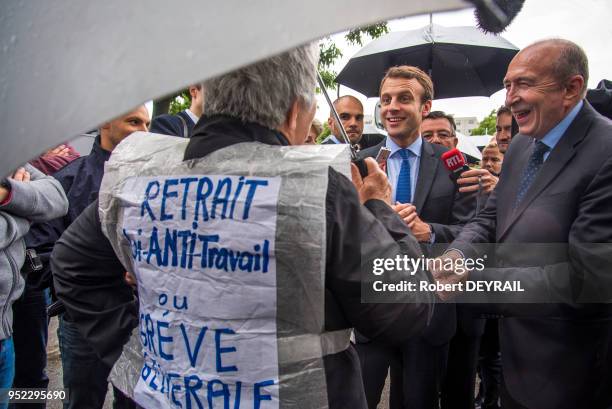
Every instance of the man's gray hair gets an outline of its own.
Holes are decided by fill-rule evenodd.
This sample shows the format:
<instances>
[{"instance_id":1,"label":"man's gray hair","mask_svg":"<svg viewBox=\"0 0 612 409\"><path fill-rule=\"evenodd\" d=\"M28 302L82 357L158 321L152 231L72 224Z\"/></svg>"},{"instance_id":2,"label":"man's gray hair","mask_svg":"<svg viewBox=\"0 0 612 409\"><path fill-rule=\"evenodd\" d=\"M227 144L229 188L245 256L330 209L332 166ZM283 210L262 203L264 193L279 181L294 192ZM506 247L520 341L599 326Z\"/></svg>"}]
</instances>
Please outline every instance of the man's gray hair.
<instances>
[{"instance_id":1,"label":"man's gray hair","mask_svg":"<svg viewBox=\"0 0 612 409\"><path fill-rule=\"evenodd\" d=\"M559 57L554 61L552 61L552 71L559 84L564 84L570 78L575 75L579 75L583 77L584 81L582 92L582 97L585 98L589 76L588 59L585 52L580 46L573 42L568 40L557 38L536 41L527 48L538 46L554 46L560 48Z\"/></svg>"},{"instance_id":2,"label":"man's gray hair","mask_svg":"<svg viewBox=\"0 0 612 409\"><path fill-rule=\"evenodd\" d=\"M297 100L304 106L310 107L314 101L314 97L319 50L316 43L311 43L232 72L204 81L204 112L208 115L222 114L238 118L244 122L256 123L271 129L276 129L282 125L293 102Z\"/></svg>"}]
</instances>

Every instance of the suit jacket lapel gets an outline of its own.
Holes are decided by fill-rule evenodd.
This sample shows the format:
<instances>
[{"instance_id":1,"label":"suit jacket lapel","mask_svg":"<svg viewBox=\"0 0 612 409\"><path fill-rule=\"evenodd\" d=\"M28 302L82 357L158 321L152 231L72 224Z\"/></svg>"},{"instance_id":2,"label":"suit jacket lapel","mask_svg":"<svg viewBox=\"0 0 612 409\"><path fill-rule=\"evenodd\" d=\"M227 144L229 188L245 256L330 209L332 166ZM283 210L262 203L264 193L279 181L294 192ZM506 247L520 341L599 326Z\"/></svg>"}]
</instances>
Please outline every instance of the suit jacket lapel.
<instances>
[{"instance_id":1,"label":"suit jacket lapel","mask_svg":"<svg viewBox=\"0 0 612 409\"><path fill-rule=\"evenodd\" d=\"M576 147L585 137L592 118L591 114L592 109L586 102L578 115L556 145L547 158L532 184L527 191L523 199L517 209L512 213L512 209L524 167L532 151L530 148L522 156L522 166L518 168L517 177L513 178L513 189L510 190L512 199L508 204L510 211L508 220L497 239L501 239L508 229L525 210L533 200L541 194L545 189L565 167L565 166L575 154Z\"/></svg>"},{"instance_id":2,"label":"suit jacket lapel","mask_svg":"<svg viewBox=\"0 0 612 409\"><path fill-rule=\"evenodd\" d=\"M439 163L430 144L423 140L418 176L413 199L413 204L415 205L417 213L421 213L423 207L432 186Z\"/></svg>"}]
</instances>

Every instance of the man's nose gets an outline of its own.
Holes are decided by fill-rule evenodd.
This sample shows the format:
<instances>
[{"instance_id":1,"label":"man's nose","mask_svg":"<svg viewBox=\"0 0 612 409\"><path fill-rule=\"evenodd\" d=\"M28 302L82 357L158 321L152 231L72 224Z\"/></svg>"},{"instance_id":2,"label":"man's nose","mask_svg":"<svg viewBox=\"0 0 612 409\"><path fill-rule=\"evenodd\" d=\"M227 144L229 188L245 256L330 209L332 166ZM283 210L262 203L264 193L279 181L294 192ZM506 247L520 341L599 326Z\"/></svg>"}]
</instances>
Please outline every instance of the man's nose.
<instances>
[{"instance_id":1,"label":"man's nose","mask_svg":"<svg viewBox=\"0 0 612 409\"><path fill-rule=\"evenodd\" d=\"M399 106L397 98L391 98L387 107L387 109L393 111L397 111L399 108Z\"/></svg>"},{"instance_id":2,"label":"man's nose","mask_svg":"<svg viewBox=\"0 0 612 409\"><path fill-rule=\"evenodd\" d=\"M518 92L514 85L510 85L506 90L505 106L510 107L520 99L519 93Z\"/></svg>"}]
</instances>

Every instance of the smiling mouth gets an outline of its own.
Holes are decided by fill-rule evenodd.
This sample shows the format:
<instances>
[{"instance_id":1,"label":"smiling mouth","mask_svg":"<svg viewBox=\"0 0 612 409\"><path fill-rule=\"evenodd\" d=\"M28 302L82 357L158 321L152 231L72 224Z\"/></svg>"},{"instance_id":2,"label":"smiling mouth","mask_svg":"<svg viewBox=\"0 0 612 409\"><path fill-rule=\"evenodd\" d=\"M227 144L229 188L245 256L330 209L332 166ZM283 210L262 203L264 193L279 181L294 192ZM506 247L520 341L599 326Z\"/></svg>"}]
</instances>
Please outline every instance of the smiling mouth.
<instances>
[{"instance_id":1,"label":"smiling mouth","mask_svg":"<svg viewBox=\"0 0 612 409\"><path fill-rule=\"evenodd\" d=\"M390 117L386 118L387 122L392 123L390 124L397 123L403 120L405 118L399 117Z\"/></svg>"},{"instance_id":2,"label":"smiling mouth","mask_svg":"<svg viewBox=\"0 0 612 409\"><path fill-rule=\"evenodd\" d=\"M530 111L531 110L515 110L517 111L513 111L513 114L518 122L523 120L529 115Z\"/></svg>"}]
</instances>

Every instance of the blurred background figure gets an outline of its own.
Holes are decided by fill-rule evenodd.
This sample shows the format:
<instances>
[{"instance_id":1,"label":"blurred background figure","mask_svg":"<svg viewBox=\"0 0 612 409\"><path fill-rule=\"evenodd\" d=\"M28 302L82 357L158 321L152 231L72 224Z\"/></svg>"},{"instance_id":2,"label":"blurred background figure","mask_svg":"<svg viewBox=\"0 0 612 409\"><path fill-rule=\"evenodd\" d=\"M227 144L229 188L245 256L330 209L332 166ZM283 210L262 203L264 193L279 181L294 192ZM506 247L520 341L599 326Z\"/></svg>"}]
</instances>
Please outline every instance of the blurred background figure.
<instances>
[{"instance_id":1,"label":"blurred background figure","mask_svg":"<svg viewBox=\"0 0 612 409\"><path fill-rule=\"evenodd\" d=\"M489 171L492 175L497 176L500 174L503 160L503 155L500 150L496 142L493 140L483 149L482 153L483 155L481 163L481 168Z\"/></svg>"},{"instance_id":2,"label":"blurred background figure","mask_svg":"<svg viewBox=\"0 0 612 409\"><path fill-rule=\"evenodd\" d=\"M316 142L317 137L321 134L323 130L323 126L321 122L315 118L312 123L309 131L305 141L304 143L307 144L315 144Z\"/></svg>"},{"instance_id":3,"label":"blurred background figure","mask_svg":"<svg viewBox=\"0 0 612 409\"><path fill-rule=\"evenodd\" d=\"M508 148L513 136L512 129L512 114L510 108L506 106L502 105L497 112L496 125L496 129L495 138L500 152L504 154Z\"/></svg>"},{"instance_id":4,"label":"blurred background figure","mask_svg":"<svg viewBox=\"0 0 612 409\"><path fill-rule=\"evenodd\" d=\"M191 137L195 125L203 113L203 106L204 98L201 84L195 84L188 87L191 99L191 103L189 108L175 115L167 114L157 116L151 121L150 132L187 138Z\"/></svg>"}]
</instances>

